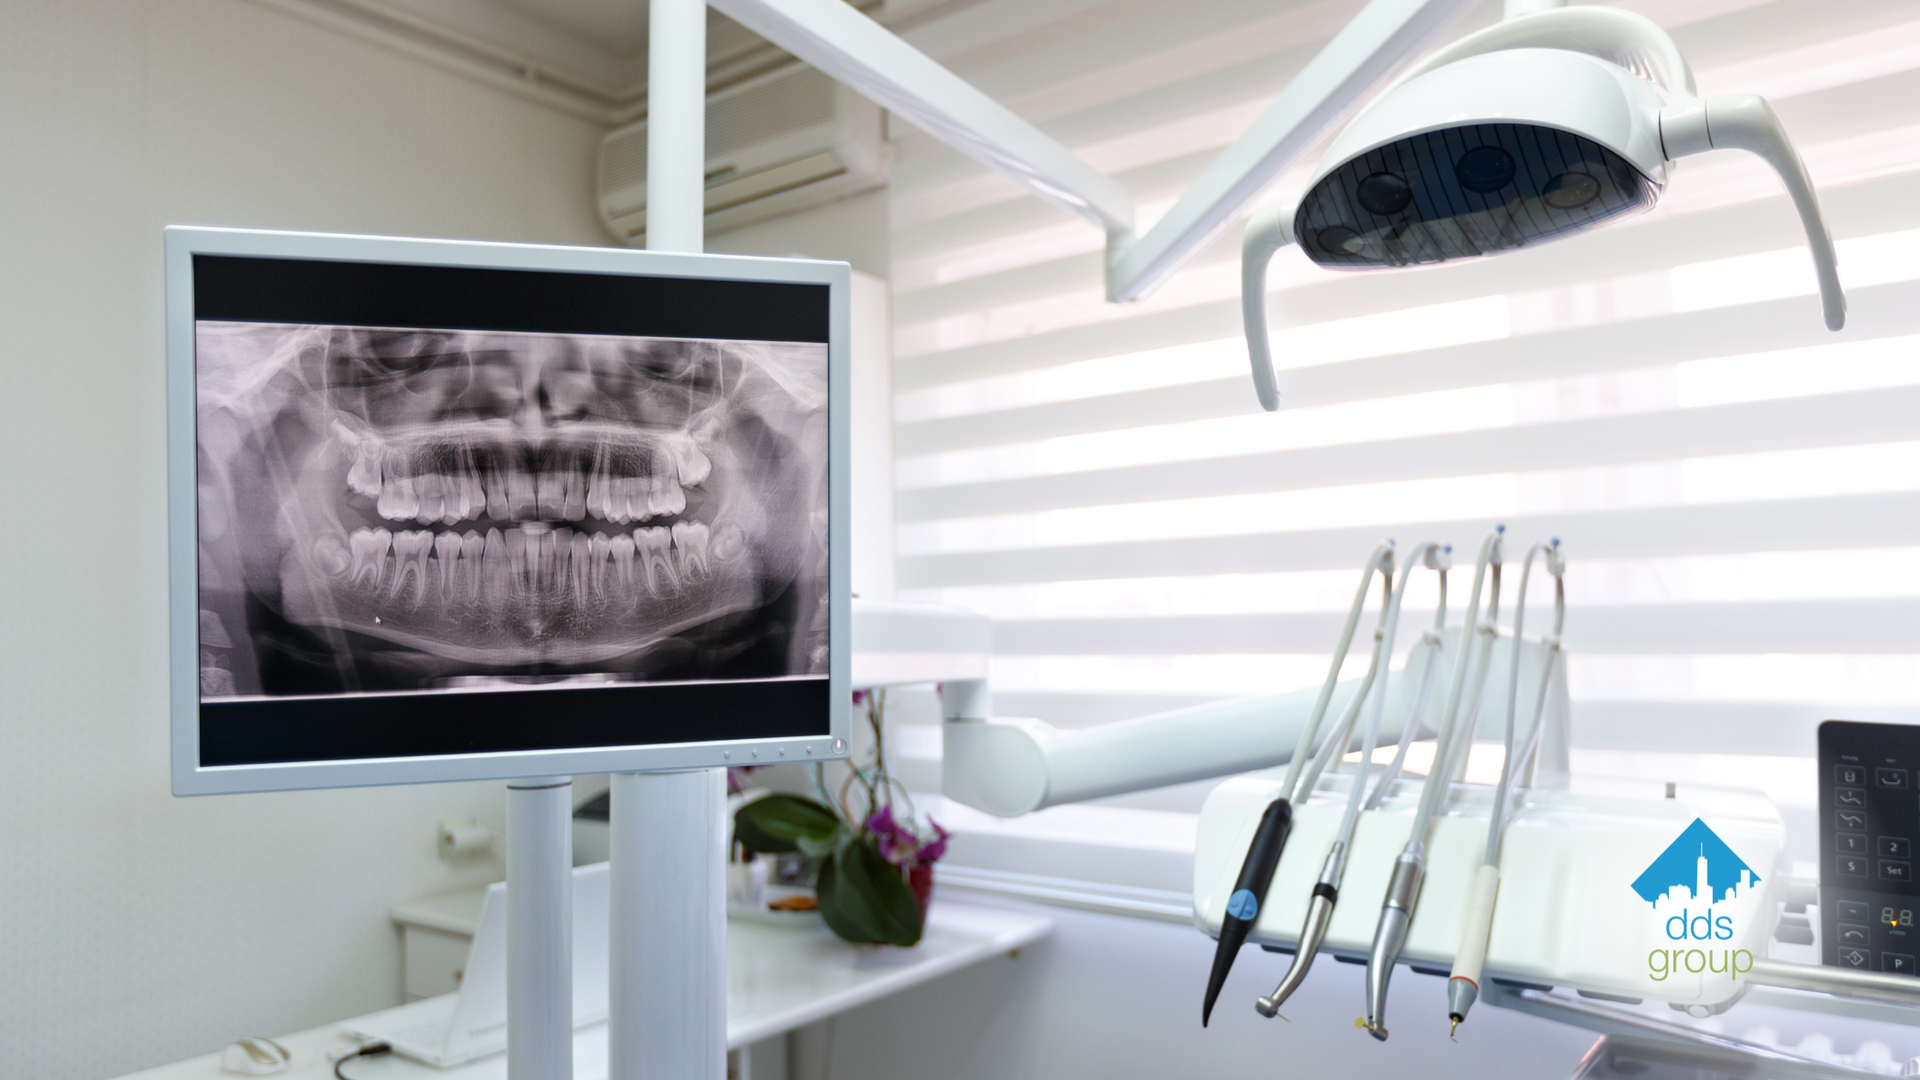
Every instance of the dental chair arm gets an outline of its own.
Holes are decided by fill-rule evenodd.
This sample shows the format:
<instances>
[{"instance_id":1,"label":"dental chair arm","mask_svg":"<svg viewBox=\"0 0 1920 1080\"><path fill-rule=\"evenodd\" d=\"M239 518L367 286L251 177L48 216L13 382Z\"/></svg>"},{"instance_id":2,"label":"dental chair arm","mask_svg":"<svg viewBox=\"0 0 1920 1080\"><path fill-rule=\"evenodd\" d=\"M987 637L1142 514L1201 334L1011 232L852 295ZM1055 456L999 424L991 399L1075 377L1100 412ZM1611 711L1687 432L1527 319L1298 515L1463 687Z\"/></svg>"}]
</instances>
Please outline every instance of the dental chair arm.
<instances>
[{"instance_id":1,"label":"dental chair arm","mask_svg":"<svg viewBox=\"0 0 1920 1080\"><path fill-rule=\"evenodd\" d=\"M1716 149L1742 149L1764 159L1780 177L1802 221L1817 274L1825 321L1830 331L1844 328L1847 304L1837 272L1837 257L1812 181L1777 116L1764 98L1747 93L1686 100L1660 113L1660 131L1665 155L1671 160Z\"/></svg>"},{"instance_id":2,"label":"dental chair arm","mask_svg":"<svg viewBox=\"0 0 1920 1080\"><path fill-rule=\"evenodd\" d=\"M990 718L991 700L985 683L943 683L944 742L941 789L947 797L997 816L1012 817L1053 806L1289 764L1301 730L1312 716L1319 686L1274 696L1218 702L1080 730L1060 730L1038 719ZM1460 627L1447 628L1437 649L1416 649L1410 663L1393 673L1380 731L1382 746L1394 741L1413 714L1426 664L1450 670L1462 639ZM1556 680L1547 704L1536 786L1563 787L1566 778L1569 704L1563 680ZM1508 687L1496 679L1486 688L1478 734L1498 738ZM1542 645L1526 640L1519 700L1532 703L1539 692L1537 673L1544 670ZM1361 679L1339 682L1330 701L1330 712L1344 712ZM1494 663L1505 663L1512 640L1504 636L1495 647ZM1433 738L1435 733L1423 724L1416 737ZM1348 751L1360 749L1358 732L1349 740Z\"/></svg>"},{"instance_id":3,"label":"dental chair arm","mask_svg":"<svg viewBox=\"0 0 1920 1080\"><path fill-rule=\"evenodd\" d=\"M1021 718L951 719L944 724L943 793L950 798L1001 817L1013 817L1046 807L1289 763L1299 732L1309 718L1320 688L1313 687L1290 694L1212 704L1079 731L1060 731L1039 720ZM1344 708L1359 680L1352 680L1335 689L1334 708ZM1397 719L1411 710L1388 709Z\"/></svg>"},{"instance_id":4,"label":"dental chair arm","mask_svg":"<svg viewBox=\"0 0 1920 1080\"><path fill-rule=\"evenodd\" d=\"M1281 206L1262 211L1250 219L1243 235L1242 288L1243 317L1255 389L1264 410L1273 412L1279 408L1279 395L1271 351L1266 309L1266 277L1270 260L1280 248L1292 242L1288 207Z\"/></svg>"}]
</instances>

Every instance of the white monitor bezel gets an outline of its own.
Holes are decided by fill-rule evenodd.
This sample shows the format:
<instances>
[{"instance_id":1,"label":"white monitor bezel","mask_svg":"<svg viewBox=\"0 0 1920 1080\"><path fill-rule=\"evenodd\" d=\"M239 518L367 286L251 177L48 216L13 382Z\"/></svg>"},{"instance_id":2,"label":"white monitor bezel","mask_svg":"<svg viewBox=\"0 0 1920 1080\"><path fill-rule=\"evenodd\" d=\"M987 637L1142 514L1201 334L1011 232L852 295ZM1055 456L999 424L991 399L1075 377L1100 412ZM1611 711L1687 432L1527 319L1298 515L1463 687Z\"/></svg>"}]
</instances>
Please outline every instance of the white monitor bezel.
<instances>
[{"instance_id":1,"label":"white monitor bezel","mask_svg":"<svg viewBox=\"0 0 1920 1080\"><path fill-rule=\"evenodd\" d=\"M850 267L844 262L656 252L635 250L173 226L165 229L165 304L166 308L171 775L176 796L665 770L831 760L845 756L851 731L849 420ZM193 257L200 254L828 285L829 291L829 569L830 587L829 732L816 736L425 756L212 766L200 766L199 625Z\"/></svg>"}]
</instances>

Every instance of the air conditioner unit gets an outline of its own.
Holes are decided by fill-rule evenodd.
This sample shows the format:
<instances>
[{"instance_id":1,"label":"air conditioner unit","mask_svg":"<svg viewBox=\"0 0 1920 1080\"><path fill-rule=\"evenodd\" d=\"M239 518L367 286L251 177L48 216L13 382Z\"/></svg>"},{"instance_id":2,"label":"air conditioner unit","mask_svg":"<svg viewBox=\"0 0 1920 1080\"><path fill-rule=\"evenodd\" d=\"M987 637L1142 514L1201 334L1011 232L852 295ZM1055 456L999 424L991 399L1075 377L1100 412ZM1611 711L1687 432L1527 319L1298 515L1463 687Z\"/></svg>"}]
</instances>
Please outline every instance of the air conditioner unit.
<instances>
[{"instance_id":1,"label":"air conditioner unit","mask_svg":"<svg viewBox=\"0 0 1920 1080\"><path fill-rule=\"evenodd\" d=\"M705 220L707 232L718 232L783 215L878 188L885 183L888 165L881 108L810 67L796 66L709 94L706 104ZM643 243L646 229L647 123L643 121L606 134L601 145L598 166L598 202L603 222L619 240L636 245Z\"/></svg>"}]
</instances>

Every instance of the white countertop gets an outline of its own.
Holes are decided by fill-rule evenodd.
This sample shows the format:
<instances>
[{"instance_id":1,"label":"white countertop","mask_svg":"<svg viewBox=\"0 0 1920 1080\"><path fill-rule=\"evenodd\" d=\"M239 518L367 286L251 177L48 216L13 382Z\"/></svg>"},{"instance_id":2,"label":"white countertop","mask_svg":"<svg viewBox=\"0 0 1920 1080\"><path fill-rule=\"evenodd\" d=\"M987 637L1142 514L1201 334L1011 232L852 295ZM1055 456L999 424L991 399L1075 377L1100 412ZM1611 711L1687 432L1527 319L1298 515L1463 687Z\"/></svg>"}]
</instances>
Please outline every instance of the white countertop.
<instances>
[{"instance_id":1,"label":"white countertop","mask_svg":"<svg viewBox=\"0 0 1920 1080\"><path fill-rule=\"evenodd\" d=\"M728 925L728 1046L732 1048L757 1042L1027 945L1050 934L1054 924L1045 916L936 899L930 907L924 939L916 948L856 947L841 941L816 920L789 926L734 919ZM505 1053L442 1070L393 1055L357 1059L345 1068L352 1080L394 1080L435 1077L445 1080L506 1080ZM355 1044L337 1025L328 1025L276 1039L294 1055L291 1069L274 1075L289 1080L332 1080L327 1051ZM604 1080L607 1076L607 1029L604 1023L579 1029L575 1035L575 1080ZM225 1080L217 1053L135 1074L123 1080Z\"/></svg>"}]
</instances>

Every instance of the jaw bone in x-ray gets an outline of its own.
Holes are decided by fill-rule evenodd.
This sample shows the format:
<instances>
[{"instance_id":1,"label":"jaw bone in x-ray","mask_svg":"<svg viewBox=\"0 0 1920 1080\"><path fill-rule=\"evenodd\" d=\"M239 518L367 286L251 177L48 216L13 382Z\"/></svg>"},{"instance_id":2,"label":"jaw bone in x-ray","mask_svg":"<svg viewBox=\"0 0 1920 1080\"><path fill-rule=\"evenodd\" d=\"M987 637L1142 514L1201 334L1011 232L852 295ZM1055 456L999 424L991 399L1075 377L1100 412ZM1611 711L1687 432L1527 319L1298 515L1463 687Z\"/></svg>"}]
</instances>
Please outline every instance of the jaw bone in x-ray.
<instances>
[{"instance_id":1,"label":"jaw bone in x-ray","mask_svg":"<svg viewBox=\"0 0 1920 1080\"><path fill-rule=\"evenodd\" d=\"M563 679L631 680L795 676L825 671L827 421L826 345L206 322L197 327L203 696L478 687Z\"/></svg>"}]
</instances>

